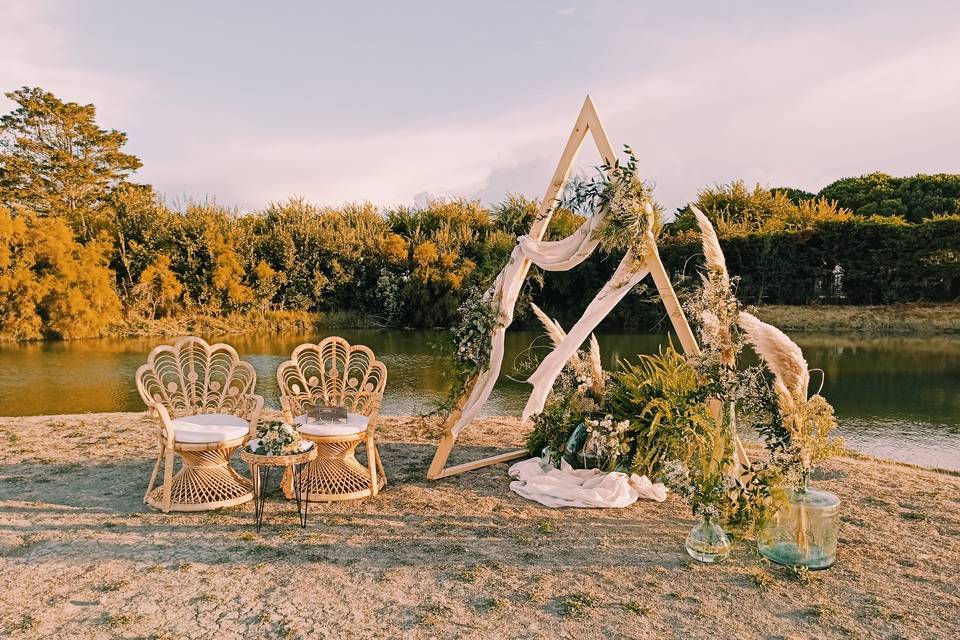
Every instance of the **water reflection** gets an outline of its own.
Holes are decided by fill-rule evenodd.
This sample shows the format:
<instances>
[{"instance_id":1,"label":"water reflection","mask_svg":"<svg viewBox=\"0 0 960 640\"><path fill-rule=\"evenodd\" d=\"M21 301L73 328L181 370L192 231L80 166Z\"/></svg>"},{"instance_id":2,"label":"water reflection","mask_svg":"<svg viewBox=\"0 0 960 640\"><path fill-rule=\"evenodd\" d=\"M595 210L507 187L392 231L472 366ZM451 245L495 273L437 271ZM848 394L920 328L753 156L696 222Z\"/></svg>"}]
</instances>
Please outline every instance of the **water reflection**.
<instances>
[{"instance_id":1,"label":"water reflection","mask_svg":"<svg viewBox=\"0 0 960 640\"><path fill-rule=\"evenodd\" d=\"M870 453L930 465L960 469L960 338L855 337L806 335L796 337L811 366L823 369L826 379L825 394L836 407L844 437L851 446ZM145 338L124 340L93 340L0 346L0 415L23 415L142 410L133 382L134 373L158 339ZM450 383L446 358L436 347L446 339L442 331L339 330L348 341L369 345L387 364L389 372L384 414L405 415L426 412L446 393ZM542 357L549 345L539 332L513 331L507 333L505 370L486 409L487 414L519 414L529 386L521 382L531 350ZM276 368L298 344L324 336L246 335L225 337L258 371L258 390L271 406L276 406ZM607 333L598 336L607 366L640 353L654 352L667 339L662 335ZM819 376L814 374L814 388L819 385Z\"/></svg>"}]
</instances>

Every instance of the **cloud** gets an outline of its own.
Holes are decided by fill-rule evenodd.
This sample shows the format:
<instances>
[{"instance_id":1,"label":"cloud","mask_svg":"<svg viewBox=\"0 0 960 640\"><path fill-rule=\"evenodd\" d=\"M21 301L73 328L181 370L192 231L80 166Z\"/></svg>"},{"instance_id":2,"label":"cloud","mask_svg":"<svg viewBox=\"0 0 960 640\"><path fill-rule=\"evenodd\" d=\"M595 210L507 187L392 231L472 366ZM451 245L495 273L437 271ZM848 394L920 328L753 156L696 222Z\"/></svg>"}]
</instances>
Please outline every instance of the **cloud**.
<instances>
[{"instance_id":1,"label":"cloud","mask_svg":"<svg viewBox=\"0 0 960 640\"><path fill-rule=\"evenodd\" d=\"M816 190L832 179L879 168L911 173L929 165L930 170L959 170L954 150L960 146L960 132L941 126L960 110L960 82L936 71L939 60L960 59L960 32L944 32L940 37L885 56L856 56L857 42L834 45L828 32L814 38L805 34L742 45L706 41L687 63L601 87L593 95L615 147L631 142L641 159L641 172L657 185L656 196L670 208L684 205L703 185L738 178L774 185L794 185ZM296 193L326 204L366 198L384 204L411 202L416 194L480 196L487 201L499 200L508 190L538 197L544 192L583 97L569 89L545 101L499 114L342 138L325 133L281 139L268 133L242 135L233 140L185 149L183 161L150 170L155 182L212 189L249 208Z\"/></svg>"},{"instance_id":2,"label":"cloud","mask_svg":"<svg viewBox=\"0 0 960 640\"><path fill-rule=\"evenodd\" d=\"M453 114L426 123L388 128L369 126L360 134L347 134L331 121L304 122L296 135L276 133L265 118L246 127L200 101L164 102L167 113L153 108L162 89L142 80L78 67L71 61L69 34L53 23L60 6L49 3L21 2L10 5L0 27L0 84L8 89L24 84L44 86L69 99L96 103L102 122L122 128L136 120L147 133L130 141L133 149L145 139L141 179L172 195L213 196L222 202L252 209L299 194L324 205L365 199L384 205L413 202L418 194L479 197L488 202L499 200L509 191L542 197L586 92L591 91L615 148L629 142L639 154L641 173L656 185L655 195L670 209L687 203L703 185L738 179L817 190L837 177L880 169L903 174L921 171L960 171L960 130L951 125L960 109L960 75L942 72L944 61L960 59L960 30L949 25L920 37L879 43L868 27L854 34L817 25L814 31L771 31L748 38L735 38L726 33L695 39L678 33L682 53L617 68L615 73L573 77L536 100L520 95L511 107L475 107L466 115ZM588 167L595 162L585 148L580 166ZM169 132L160 128L159 121L177 121Z\"/></svg>"},{"instance_id":3,"label":"cloud","mask_svg":"<svg viewBox=\"0 0 960 640\"><path fill-rule=\"evenodd\" d=\"M576 7L574 6L570 6L559 10L555 12L555 15L564 17L571 16L575 13Z\"/></svg>"},{"instance_id":4,"label":"cloud","mask_svg":"<svg viewBox=\"0 0 960 640\"><path fill-rule=\"evenodd\" d=\"M59 2L48 0L11 0L4 2L3 17L0 21L0 111L8 111L13 104L1 94L24 86L40 86L65 100L96 104L99 120L123 125L137 118L139 102L147 95L149 86L143 79L126 77L109 72L83 69L73 64L67 33L54 17L64 14L64 6Z\"/></svg>"}]
</instances>

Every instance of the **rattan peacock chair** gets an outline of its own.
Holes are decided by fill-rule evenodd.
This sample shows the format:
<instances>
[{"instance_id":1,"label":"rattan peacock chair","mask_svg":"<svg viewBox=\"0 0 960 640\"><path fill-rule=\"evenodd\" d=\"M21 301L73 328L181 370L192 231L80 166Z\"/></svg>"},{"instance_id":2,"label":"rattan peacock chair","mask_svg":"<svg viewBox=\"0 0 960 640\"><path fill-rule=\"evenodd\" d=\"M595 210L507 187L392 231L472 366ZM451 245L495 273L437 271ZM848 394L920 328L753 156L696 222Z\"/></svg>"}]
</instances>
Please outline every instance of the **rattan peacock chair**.
<instances>
[{"instance_id":1,"label":"rattan peacock chair","mask_svg":"<svg viewBox=\"0 0 960 640\"><path fill-rule=\"evenodd\" d=\"M301 493L311 502L325 502L376 496L387 482L375 443L375 430L387 377L387 368L368 347L359 345L352 346L342 337L329 337L316 344L303 344L295 348L290 359L279 366L277 375L281 396L280 400L285 419L296 424L303 437L315 443L318 449L318 456L301 477ZM346 422L325 422L317 424L306 420L307 409L316 406L332 406L345 408L348 412ZM360 464L355 457L355 452L360 443L365 443L367 466ZM289 497L292 492L292 483L288 477L283 485Z\"/></svg>"},{"instance_id":2,"label":"rattan peacock chair","mask_svg":"<svg viewBox=\"0 0 960 640\"><path fill-rule=\"evenodd\" d=\"M163 511L202 511L241 504L252 499L252 484L230 467L229 460L234 451L255 434L264 399L254 393L256 374L251 364L240 360L234 348L226 344L210 345L199 337L184 337L172 345L161 345L152 350L147 360L136 372L137 389L152 414L158 421L160 450L144 498L145 503ZM175 453L181 457L181 469L173 475ZM155 488L160 462L164 462L162 482Z\"/></svg>"}]
</instances>

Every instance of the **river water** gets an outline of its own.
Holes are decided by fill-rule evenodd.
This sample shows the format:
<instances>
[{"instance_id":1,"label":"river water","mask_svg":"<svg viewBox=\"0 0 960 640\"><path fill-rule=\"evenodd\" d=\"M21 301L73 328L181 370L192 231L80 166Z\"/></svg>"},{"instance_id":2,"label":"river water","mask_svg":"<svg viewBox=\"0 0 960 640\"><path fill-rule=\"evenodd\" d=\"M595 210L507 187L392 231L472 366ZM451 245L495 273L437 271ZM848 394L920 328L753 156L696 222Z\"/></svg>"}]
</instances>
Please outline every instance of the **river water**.
<instances>
[{"instance_id":1,"label":"river water","mask_svg":"<svg viewBox=\"0 0 960 640\"><path fill-rule=\"evenodd\" d=\"M931 466L960 470L960 337L865 337L845 335L802 335L794 336L812 367L825 370L824 394L835 407L843 437L851 448L875 455ZM163 340L148 338L123 340L110 339L0 346L0 415L33 415L144 410L132 377L152 347ZM389 372L383 414L406 415L427 412L445 394L449 384L447 362L435 346L445 341L445 333L436 331L338 330L338 334L355 343L368 344L387 365ZM486 408L487 415L518 415L526 399L527 385L512 378L533 350L541 357L549 345L539 332L513 331L508 333L504 373ZM319 336L281 336L270 334L225 337L258 371L258 392L276 407L276 368L298 344L323 338ZM607 366L636 354L655 352L665 338L659 335L628 333L602 333L598 336ZM813 373L813 389L819 386L819 374Z\"/></svg>"}]
</instances>

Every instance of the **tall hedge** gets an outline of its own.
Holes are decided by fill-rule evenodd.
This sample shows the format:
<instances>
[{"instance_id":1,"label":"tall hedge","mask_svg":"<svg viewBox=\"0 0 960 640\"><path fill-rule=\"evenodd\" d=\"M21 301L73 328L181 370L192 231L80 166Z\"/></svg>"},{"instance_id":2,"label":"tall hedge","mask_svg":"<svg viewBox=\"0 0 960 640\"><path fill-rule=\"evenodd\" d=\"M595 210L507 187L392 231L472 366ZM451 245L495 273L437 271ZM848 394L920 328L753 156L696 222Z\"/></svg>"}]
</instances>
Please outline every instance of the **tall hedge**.
<instances>
[{"instance_id":1,"label":"tall hedge","mask_svg":"<svg viewBox=\"0 0 960 640\"><path fill-rule=\"evenodd\" d=\"M739 295L744 301L753 304L805 304L812 303L879 304L926 301L937 302L960 300L960 215L933 217L915 225L895 219L878 217L819 223L811 230L738 236L721 240L731 274L740 275ZM696 238L690 234L665 240L659 252L673 274L693 273L700 250Z\"/></svg>"}]
</instances>

